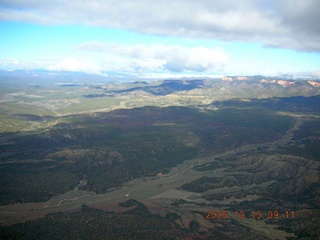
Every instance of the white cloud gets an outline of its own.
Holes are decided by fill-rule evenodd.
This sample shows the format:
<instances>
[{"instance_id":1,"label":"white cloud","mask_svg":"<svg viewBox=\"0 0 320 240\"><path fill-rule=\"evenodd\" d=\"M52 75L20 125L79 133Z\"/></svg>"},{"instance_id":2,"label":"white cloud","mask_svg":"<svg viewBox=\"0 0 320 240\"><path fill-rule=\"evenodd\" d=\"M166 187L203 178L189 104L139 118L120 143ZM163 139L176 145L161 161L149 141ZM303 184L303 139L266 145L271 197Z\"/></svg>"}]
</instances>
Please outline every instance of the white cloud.
<instances>
[{"instance_id":1,"label":"white cloud","mask_svg":"<svg viewBox=\"0 0 320 240\"><path fill-rule=\"evenodd\" d=\"M0 59L0 69L11 70L19 69L22 70L29 70L43 67L43 64L34 62L35 61L27 60L8 59Z\"/></svg>"},{"instance_id":2,"label":"white cloud","mask_svg":"<svg viewBox=\"0 0 320 240\"><path fill-rule=\"evenodd\" d=\"M207 72L221 70L228 60L228 56L222 48L217 47L213 48L199 47L185 47L174 45L162 45L158 44L148 45L125 45L93 42L82 44L79 48L83 50L99 52L107 57L109 55L113 59L112 62L116 61L118 66L121 66L129 71L160 71L162 70L172 72L182 72L186 71L203 72ZM121 64L119 58L123 59Z\"/></svg>"},{"instance_id":3,"label":"white cloud","mask_svg":"<svg viewBox=\"0 0 320 240\"><path fill-rule=\"evenodd\" d=\"M15 66L19 66L24 65L26 64L18 60L14 59L6 59L4 60L0 60L0 65L3 66L7 67L12 66L10 67Z\"/></svg>"},{"instance_id":4,"label":"white cloud","mask_svg":"<svg viewBox=\"0 0 320 240\"><path fill-rule=\"evenodd\" d=\"M67 58L54 64L50 65L46 67L46 70L55 71L68 71L83 72L96 74L100 74L101 72L101 68L95 64L90 62L82 61L80 61L74 58L70 57Z\"/></svg>"},{"instance_id":5,"label":"white cloud","mask_svg":"<svg viewBox=\"0 0 320 240\"><path fill-rule=\"evenodd\" d=\"M320 16L318 12L320 8L320 0L241 0L225 0L221 1L203 0L198 1L172 0L153 1L149 0L121 0L90 0L76 1L54 0L50 1L34 0L2 0L0 4L0 20L26 21L43 24L82 24L131 30L143 33L200 38L207 38L231 41L247 41L258 42L264 45L286 48L291 48L302 51L320 51Z\"/></svg>"}]
</instances>

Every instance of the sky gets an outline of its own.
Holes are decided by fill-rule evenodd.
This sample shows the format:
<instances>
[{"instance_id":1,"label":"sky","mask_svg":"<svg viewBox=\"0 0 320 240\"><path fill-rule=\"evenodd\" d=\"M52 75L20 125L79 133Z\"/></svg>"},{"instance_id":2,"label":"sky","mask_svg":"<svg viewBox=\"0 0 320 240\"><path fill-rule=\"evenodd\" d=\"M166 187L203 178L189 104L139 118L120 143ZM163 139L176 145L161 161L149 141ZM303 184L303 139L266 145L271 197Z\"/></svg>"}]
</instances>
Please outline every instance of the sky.
<instances>
[{"instance_id":1,"label":"sky","mask_svg":"<svg viewBox=\"0 0 320 240\"><path fill-rule=\"evenodd\" d=\"M319 0L207 0L120 0L84 0L80 1L50 0L0 0L0 70L28 70L43 69L51 71L76 71L104 75L122 75L146 78L195 76L199 77L212 77L230 75L255 75L309 77L320 78L320 5Z\"/></svg>"}]
</instances>

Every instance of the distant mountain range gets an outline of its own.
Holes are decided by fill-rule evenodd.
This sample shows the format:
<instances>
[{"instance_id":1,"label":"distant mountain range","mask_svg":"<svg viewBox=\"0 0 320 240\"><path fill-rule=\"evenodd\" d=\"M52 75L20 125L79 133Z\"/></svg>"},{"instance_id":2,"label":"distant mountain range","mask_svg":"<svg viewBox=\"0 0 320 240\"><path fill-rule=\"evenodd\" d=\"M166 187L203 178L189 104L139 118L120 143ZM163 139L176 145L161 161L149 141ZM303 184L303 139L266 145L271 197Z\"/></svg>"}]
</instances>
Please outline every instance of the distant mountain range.
<instances>
[{"instance_id":1,"label":"distant mountain range","mask_svg":"<svg viewBox=\"0 0 320 240\"><path fill-rule=\"evenodd\" d=\"M90 110L90 112L99 111L108 111L112 109L141 107L146 106L155 106L159 107L174 106L208 106L215 102L236 99L250 100L254 98L258 99L275 98L273 97L284 98L302 96L307 97L320 95L320 80L316 79L294 79L277 77L255 76L227 76L219 78L209 78L155 79L144 79L113 77L107 76L88 74L77 72L65 72L40 70L26 71L0 71L0 84L3 89L12 89L3 97L6 101L22 99L22 95L31 96L33 104L38 104L52 111L53 107L56 112L70 105L69 111L63 111L59 114L68 114L81 112L75 106L80 105L82 113ZM52 91L53 86L56 91L61 93L60 96L44 94L45 91ZM113 103L108 103L108 99L113 101ZM28 93L21 92L20 90L27 91ZM85 100L88 104L83 104Z\"/></svg>"},{"instance_id":2,"label":"distant mountain range","mask_svg":"<svg viewBox=\"0 0 320 240\"><path fill-rule=\"evenodd\" d=\"M82 72L70 71L51 71L43 69L29 70L0 70L0 78L5 77L12 76L19 77L37 77L56 78L60 78L62 79L66 77L90 77L96 79L100 79L106 82L115 81L119 81L123 82L144 80L149 82L158 79L165 79L160 77L158 78L140 78L133 75L128 74L119 72L110 71L104 72L101 74L94 74ZM190 77L178 78L185 80L192 80L196 78L205 79L221 79L225 81L236 81L236 80L240 81L257 79L274 80L316 80L320 81L320 78L312 78L308 77L304 78L300 77L294 77L290 75L272 76L256 75L254 76L226 76L219 78L215 78L204 76L194 77Z\"/></svg>"}]
</instances>

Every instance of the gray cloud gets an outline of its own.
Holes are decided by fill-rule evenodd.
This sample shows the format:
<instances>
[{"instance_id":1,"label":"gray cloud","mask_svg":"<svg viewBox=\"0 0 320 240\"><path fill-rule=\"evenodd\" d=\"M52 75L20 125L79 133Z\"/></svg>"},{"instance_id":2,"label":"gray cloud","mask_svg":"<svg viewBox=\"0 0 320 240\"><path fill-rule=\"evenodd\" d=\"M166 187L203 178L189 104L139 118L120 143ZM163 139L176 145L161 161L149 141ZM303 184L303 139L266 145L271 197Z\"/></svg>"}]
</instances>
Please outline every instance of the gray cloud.
<instances>
[{"instance_id":1,"label":"gray cloud","mask_svg":"<svg viewBox=\"0 0 320 240\"><path fill-rule=\"evenodd\" d=\"M97 26L127 29L143 33L173 36L216 39L226 41L243 41L258 42L265 46L287 48L303 51L313 51L320 52L320 15L318 11L320 7L320 0L244 0L240 1L234 0L213 1L209 0L190 1L180 0L164 0L160 1L142 0L131 1L127 0L111 0L107 1L97 0L74 1L56 0L49 1L35 0L2 0L0 4L0 20L26 21L43 24L83 24Z\"/></svg>"}]
</instances>

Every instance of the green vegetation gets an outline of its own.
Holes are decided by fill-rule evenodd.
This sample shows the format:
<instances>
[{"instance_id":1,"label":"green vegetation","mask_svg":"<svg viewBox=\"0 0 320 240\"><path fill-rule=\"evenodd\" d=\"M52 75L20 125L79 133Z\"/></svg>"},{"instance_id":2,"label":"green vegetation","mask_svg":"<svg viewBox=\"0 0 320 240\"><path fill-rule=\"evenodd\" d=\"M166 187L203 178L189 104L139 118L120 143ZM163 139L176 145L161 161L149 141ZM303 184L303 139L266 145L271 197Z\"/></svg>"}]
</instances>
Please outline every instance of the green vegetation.
<instances>
[{"instance_id":1,"label":"green vegetation","mask_svg":"<svg viewBox=\"0 0 320 240\"><path fill-rule=\"evenodd\" d=\"M283 219L285 218L275 220L273 223L281 226L278 228L284 230L288 232L292 232L300 239L317 239L320 235L319 223L319 218L320 210L318 209L302 209L304 210L299 210L294 213L298 216L294 219Z\"/></svg>"},{"instance_id":2,"label":"green vegetation","mask_svg":"<svg viewBox=\"0 0 320 240\"><path fill-rule=\"evenodd\" d=\"M50 169L51 171L32 172L32 166L25 166L25 168L30 170L26 172L22 172L22 166L19 166L15 173L2 173L0 184L1 184L2 188L0 188L1 202L3 204L7 204L17 202L24 202L45 201L49 200L53 196L58 195L72 189L78 184L78 180L77 176L73 173L68 172L54 169Z\"/></svg>"},{"instance_id":3,"label":"green vegetation","mask_svg":"<svg viewBox=\"0 0 320 240\"><path fill-rule=\"evenodd\" d=\"M108 110L113 106L117 106L120 102L120 100L115 98L110 98L104 97L106 98L92 99L81 99L81 102L76 102L69 104L65 107L61 107L59 111L60 114L73 114L85 112L94 112L108 109Z\"/></svg>"},{"instance_id":4,"label":"green vegetation","mask_svg":"<svg viewBox=\"0 0 320 240\"><path fill-rule=\"evenodd\" d=\"M319 104L320 100L320 96L304 97L300 96L290 97L277 98L257 99L255 98L248 101L244 101L241 99L233 99L221 102L218 101L214 103L215 106L224 107L237 107L248 108L267 109L273 111L295 112L296 113L319 113L320 109L320 105Z\"/></svg>"},{"instance_id":5,"label":"green vegetation","mask_svg":"<svg viewBox=\"0 0 320 240\"><path fill-rule=\"evenodd\" d=\"M200 225L197 221L193 220L189 223L189 229L193 232L198 232L200 228Z\"/></svg>"},{"instance_id":6,"label":"green vegetation","mask_svg":"<svg viewBox=\"0 0 320 240\"><path fill-rule=\"evenodd\" d=\"M187 238L188 235L186 231L176 228L174 224L165 218L158 215L153 215L145 211L130 211L119 214L112 213L90 208L83 205L81 210L72 212L48 214L45 218L7 227L0 227L0 238L4 239L88 239L166 239ZM134 200L130 200L122 205L131 206L133 202L140 206L136 208L146 208L143 204Z\"/></svg>"},{"instance_id":7,"label":"green vegetation","mask_svg":"<svg viewBox=\"0 0 320 240\"><path fill-rule=\"evenodd\" d=\"M118 110L107 113L101 113L94 116L88 115L78 115L61 118L64 123L59 123L44 131L32 132L19 135L10 134L2 136L10 138L11 143L0 147L3 153L0 169L1 175L0 182L6 193L0 196L2 204L12 202L28 200L39 201L47 200L50 196L60 194L74 187L76 182L87 176L87 185L81 188L99 193L104 193L109 189L137 177L152 176L160 172L166 172L172 167L186 160L194 158L200 151L204 153L215 153L246 144L274 140L282 134L290 127L292 122L290 117L274 115L269 112L253 110L224 109L217 111L199 111L195 109L180 107L157 108L151 107L129 110ZM47 179L50 179L50 185L31 180L38 174L41 178L47 174ZM12 180L21 174L29 185L27 188L22 182ZM46 194L39 194L34 198L36 188L39 193L45 188L41 186L47 186ZM64 183L55 176L66 173L69 177L63 177Z\"/></svg>"},{"instance_id":8,"label":"green vegetation","mask_svg":"<svg viewBox=\"0 0 320 240\"><path fill-rule=\"evenodd\" d=\"M308 158L316 161L320 161L320 120L318 119L311 119L313 120L305 121L304 124L296 131L295 132L293 140L296 142L294 144L280 148L279 152Z\"/></svg>"},{"instance_id":9,"label":"green vegetation","mask_svg":"<svg viewBox=\"0 0 320 240\"><path fill-rule=\"evenodd\" d=\"M220 225L217 227L208 229L208 232L199 232L201 226L199 222L195 220L191 220L189 224L189 228L184 229L172 221L182 218L178 215L174 214L166 214L171 217L161 217L160 215L152 214L146 211L134 211L135 209L118 214L88 207L83 205L80 210L69 212L48 214L44 218L10 226L0 226L0 238L3 239L63 239L146 239L186 239L190 238L195 239L230 239L265 239L237 222L237 221L225 219L221 220L215 219L208 220ZM119 204L123 206L138 206L135 208L147 209L143 204L135 200L131 199L126 202Z\"/></svg>"},{"instance_id":10,"label":"green vegetation","mask_svg":"<svg viewBox=\"0 0 320 240\"><path fill-rule=\"evenodd\" d=\"M276 139L283 135L286 130L292 126L292 119L287 116L281 116L268 111L257 109L241 109L228 108L215 111L209 113L210 117L208 122L200 128L197 131L201 138L206 150L210 150L215 153L252 143L271 141Z\"/></svg>"}]
</instances>

